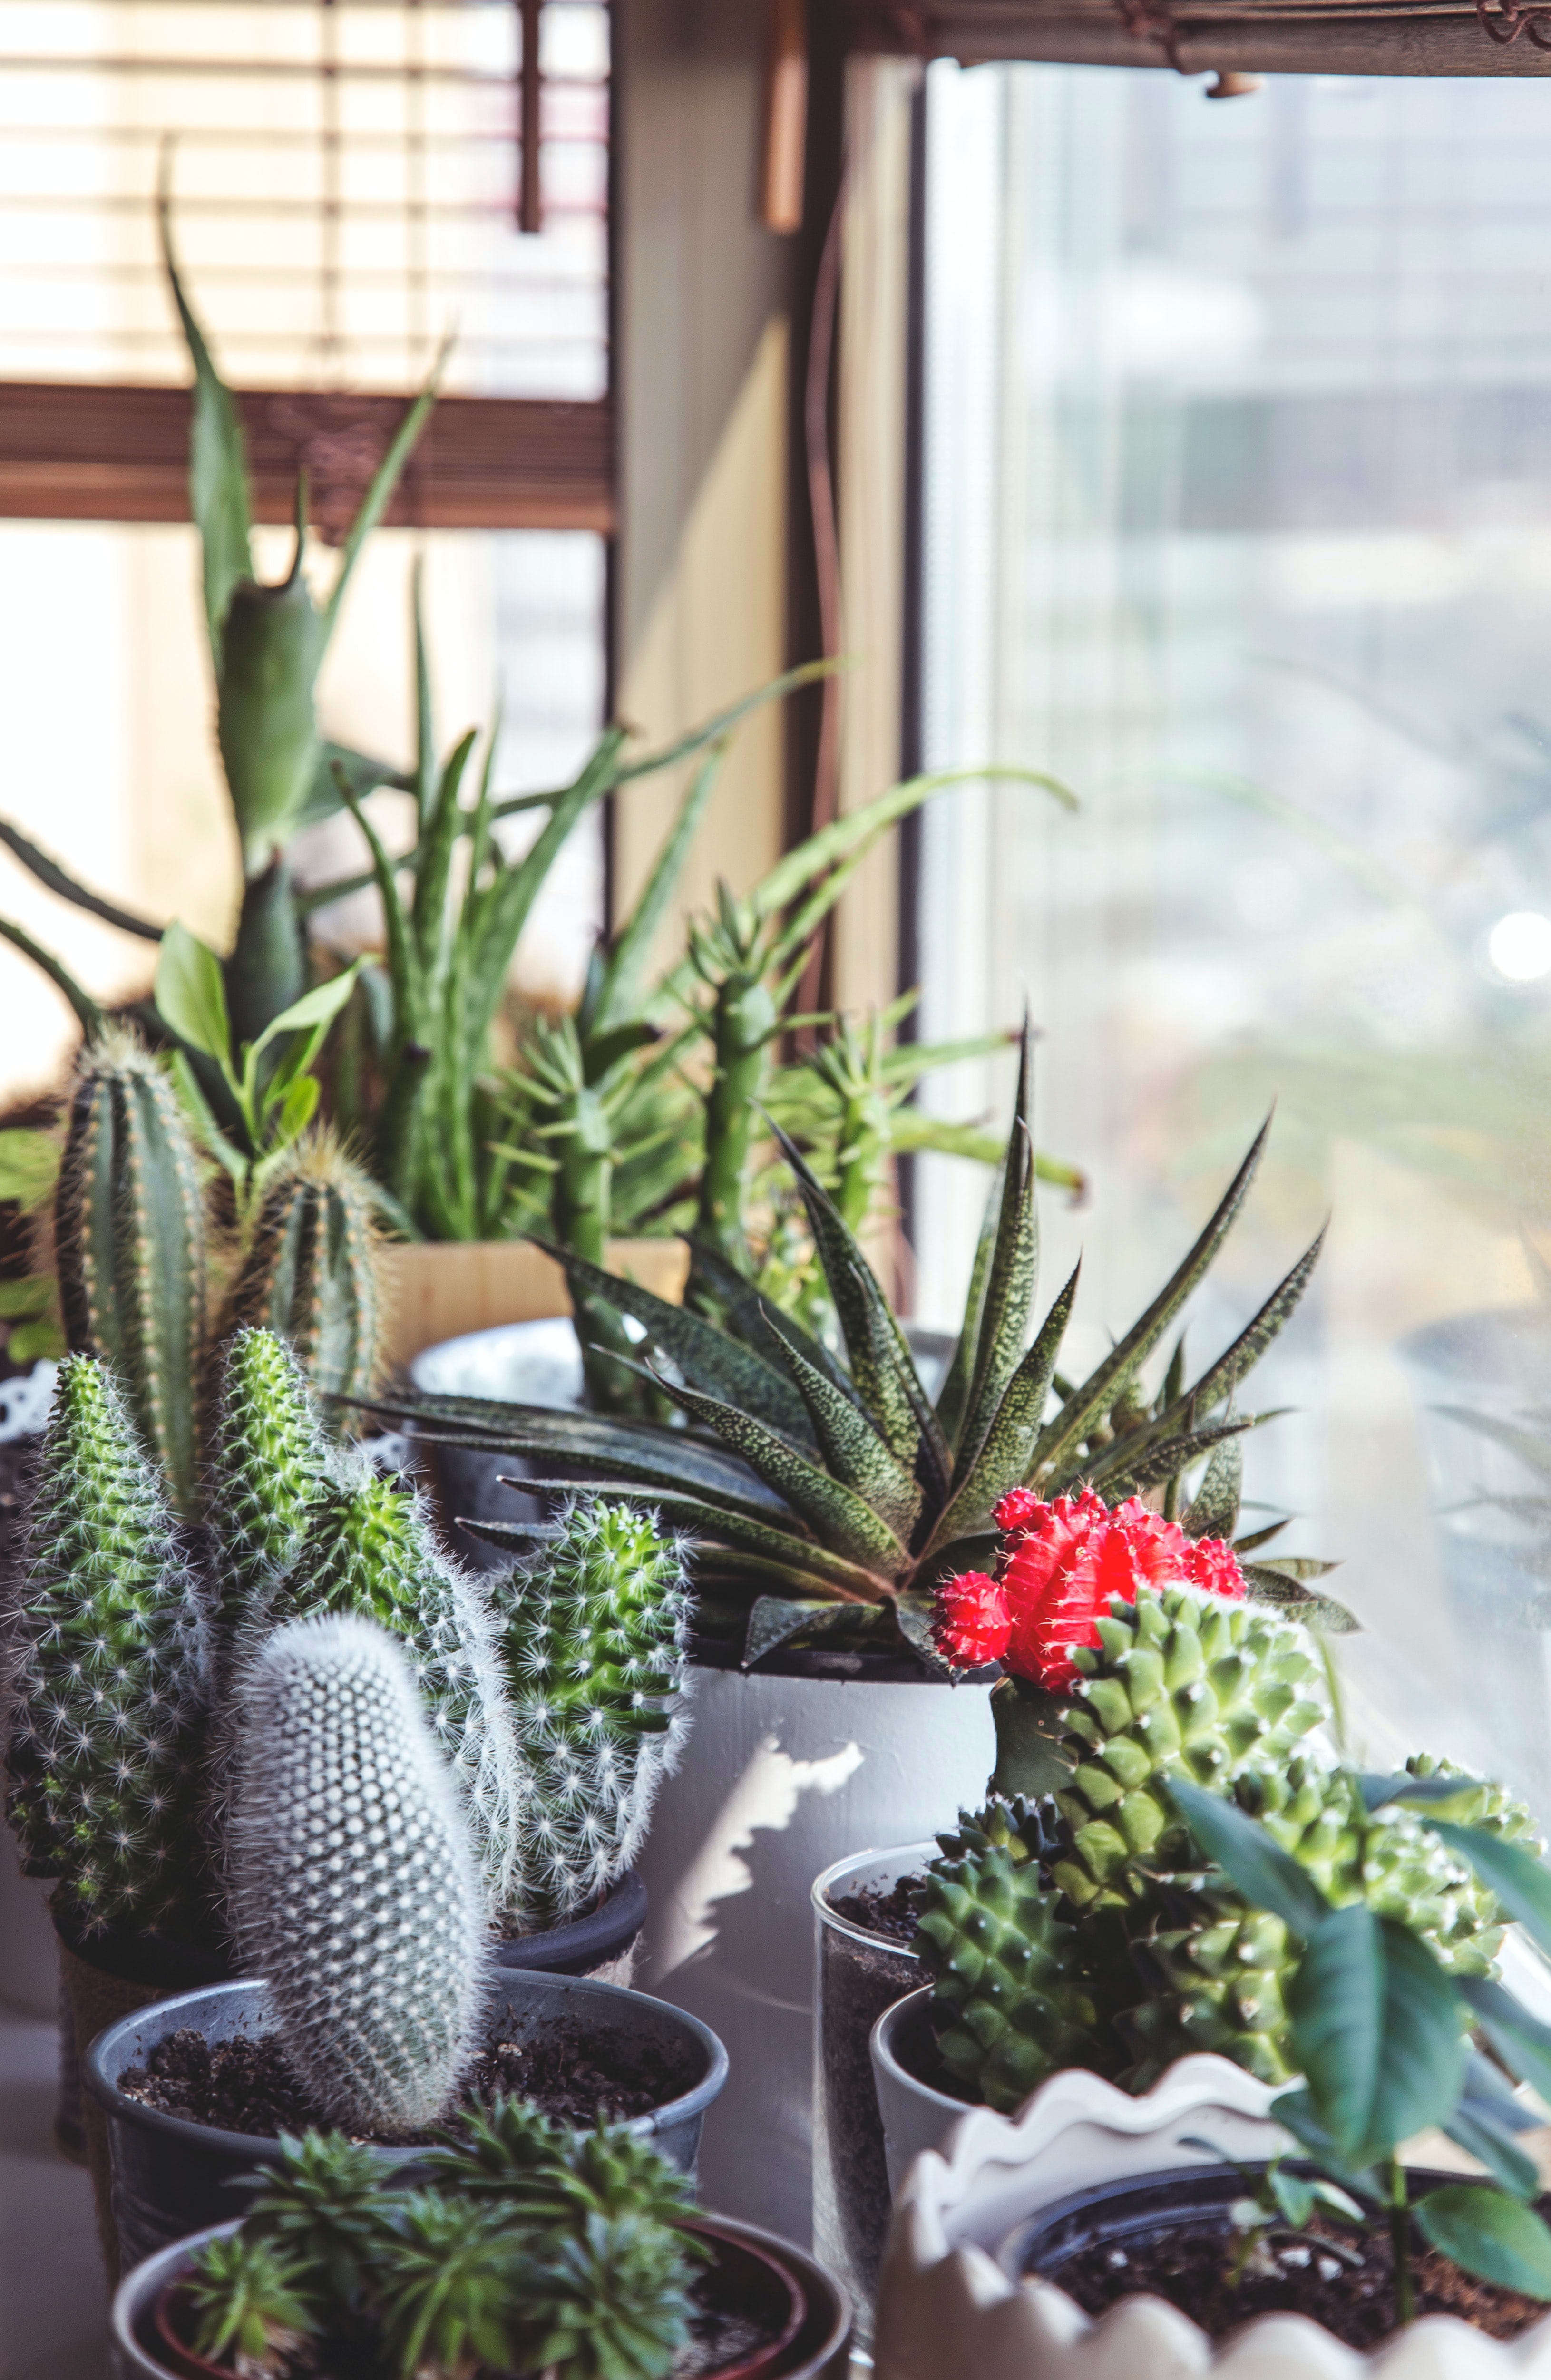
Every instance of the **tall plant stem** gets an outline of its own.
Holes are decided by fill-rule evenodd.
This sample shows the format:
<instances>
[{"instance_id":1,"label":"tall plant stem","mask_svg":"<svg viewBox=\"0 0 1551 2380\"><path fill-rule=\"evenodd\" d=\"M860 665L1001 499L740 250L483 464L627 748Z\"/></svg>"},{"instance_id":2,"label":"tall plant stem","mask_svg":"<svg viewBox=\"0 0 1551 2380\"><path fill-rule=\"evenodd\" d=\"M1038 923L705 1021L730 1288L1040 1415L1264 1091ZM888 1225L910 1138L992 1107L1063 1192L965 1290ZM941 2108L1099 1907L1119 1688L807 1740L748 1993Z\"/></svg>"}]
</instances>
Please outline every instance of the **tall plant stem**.
<instances>
[{"instance_id":1,"label":"tall plant stem","mask_svg":"<svg viewBox=\"0 0 1551 2380\"><path fill-rule=\"evenodd\" d=\"M1409 2204L1404 2169L1398 2156L1390 2159L1389 2228L1394 2267L1396 2300L1397 2326L1404 2326L1415 2319L1415 2301L1412 2268Z\"/></svg>"}]
</instances>

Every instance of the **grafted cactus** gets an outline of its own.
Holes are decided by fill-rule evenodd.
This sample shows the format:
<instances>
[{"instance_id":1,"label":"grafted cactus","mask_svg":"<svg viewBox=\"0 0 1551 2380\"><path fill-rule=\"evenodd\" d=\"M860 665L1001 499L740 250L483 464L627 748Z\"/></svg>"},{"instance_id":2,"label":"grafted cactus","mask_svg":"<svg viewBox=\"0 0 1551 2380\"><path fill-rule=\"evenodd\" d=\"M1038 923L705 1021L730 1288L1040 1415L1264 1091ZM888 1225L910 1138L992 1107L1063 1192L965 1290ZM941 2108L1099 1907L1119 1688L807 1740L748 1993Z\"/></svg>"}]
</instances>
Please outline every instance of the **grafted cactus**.
<instances>
[{"instance_id":1,"label":"grafted cactus","mask_svg":"<svg viewBox=\"0 0 1551 2380\"><path fill-rule=\"evenodd\" d=\"M200 1368L205 1330L206 1262L202 1184L195 1147L173 1087L156 1060L131 1033L112 1027L82 1050L69 1099L67 1132L54 1209L55 1251L64 1328L70 1350L99 1356L111 1366L143 1443L162 1464L179 1512L191 1517L197 1510Z\"/></svg>"},{"instance_id":2,"label":"grafted cactus","mask_svg":"<svg viewBox=\"0 0 1551 2380\"><path fill-rule=\"evenodd\" d=\"M502 1648L528 1784L519 1808L519 1895L511 1911L524 1929L572 1916L623 1874L643 1840L658 1785L671 1765L686 1726L684 1701L688 1592L682 1548L649 1517L625 1504L581 1499L567 1505L557 1533L527 1565L495 1589L503 1626Z\"/></svg>"},{"instance_id":3,"label":"grafted cactus","mask_svg":"<svg viewBox=\"0 0 1551 2380\"><path fill-rule=\"evenodd\" d=\"M487 1926L486 1905L455 1784L434 1740L404 1655L383 1630L357 1616L298 1620L274 1632L244 1671L238 1684L242 1746L230 1825L233 1925L247 1964L267 1983L287 2056L305 2084L337 2122L393 2138L414 2136L443 2113L477 2037Z\"/></svg>"},{"instance_id":4,"label":"grafted cactus","mask_svg":"<svg viewBox=\"0 0 1551 2380\"><path fill-rule=\"evenodd\" d=\"M176 1932L198 1926L200 1865L191 1768L192 1737L204 1698L204 1631L159 1473L145 1453L109 1372L90 1355L73 1354L60 1367L30 1513L23 1588L7 1636L6 1730L8 1815L29 1872L60 1878L57 1903L67 1930L89 1934L116 1924Z\"/></svg>"},{"instance_id":5,"label":"grafted cactus","mask_svg":"<svg viewBox=\"0 0 1551 2380\"><path fill-rule=\"evenodd\" d=\"M373 1383L378 1359L380 1316L376 1277L373 1194L369 1179L329 1132L318 1130L294 1146L266 1188L249 1248L232 1291L225 1327L258 1326L273 1330L291 1345L314 1388L321 1394L367 1395Z\"/></svg>"},{"instance_id":6,"label":"grafted cactus","mask_svg":"<svg viewBox=\"0 0 1551 2380\"><path fill-rule=\"evenodd\" d=\"M363 1458L342 1453L314 1502L302 1545L268 1602L263 1626L309 1614L360 1614L379 1621L404 1646L437 1739L464 1792L486 1882L498 1906L506 1904L514 1891L518 1842L517 1807L524 1790L511 1713L495 1653L495 1624L485 1584L439 1553L421 1500L372 1472Z\"/></svg>"},{"instance_id":7,"label":"grafted cactus","mask_svg":"<svg viewBox=\"0 0 1551 2380\"><path fill-rule=\"evenodd\" d=\"M285 1343L268 1330L241 1327L224 1352L207 1499L217 1573L216 1667L224 1673L239 1634L254 1626L284 1571L296 1556L328 1470L330 1453L304 1374Z\"/></svg>"}]
</instances>

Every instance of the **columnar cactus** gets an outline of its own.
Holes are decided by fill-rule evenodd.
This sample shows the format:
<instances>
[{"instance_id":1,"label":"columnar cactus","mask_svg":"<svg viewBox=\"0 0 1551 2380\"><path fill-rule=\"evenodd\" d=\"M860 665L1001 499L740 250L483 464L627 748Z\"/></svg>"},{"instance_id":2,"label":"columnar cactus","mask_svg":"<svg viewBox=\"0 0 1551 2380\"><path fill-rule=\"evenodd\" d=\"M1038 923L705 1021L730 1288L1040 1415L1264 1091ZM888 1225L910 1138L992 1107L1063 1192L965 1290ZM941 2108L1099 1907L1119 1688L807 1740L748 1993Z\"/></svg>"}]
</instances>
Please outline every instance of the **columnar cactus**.
<instances>
[{"instance_id":1,"label":"columnar cactus","mask_svg":"<svg viewBox=\"0 0 1551 2380\"><path fill-rule=\"evenodd\" d=\"M318 1130L297 1143L268 1185L246 1259L233 1288L225 1328L247 1324L269 1328L290 1343L318 1392L358 1396L369 1393L377 1369L380 1321L375 1266L375 1232L371 1184L331 1133Z\"/></svg>"},{"instance_id":2,"label":"columnar cactus","mask_svg":"<svg viewBox=\"0 0 1551 2380\"><path fill-rule=\"evenodd\" d=\"M497 1607L505 1623L502 1646L528 1785L518 1809L520 1900L515 1912L525 1927L560 1921L576 1912L622 1875L643 1841L654 1796L682 1739L688 1591L682 1547L660 1535L654 1520L624 1504L588 1500L568 1504L556 1534L527 1566L496 1587Z\"/></svg>"},{"instance_id":3,"label":"columnar cactus","mask_svg":"<svg viewBox=\"0 0 1551 2380\"><path fill-rule=\"evenodd\" d=\"M24 1582L7 1635L6 1728L8 1815L29 1872L60 1878L56 1904L67 1928L86 1935L122 1923L176 1933L197 1925L199 1862L190 1753L205 1690L202 1618L158 1472L146 1455L109 1371L88 1355L74 1354L63 1362L41 1454L27 1543Z\"/></svg>"},{"instance_id":4,"label":"columnar cactus","mask_svg":"<svg viewBox=\"0 0 1551 2380\"><path fill-rule=\"evenodd\" d=\"M305 1376L284 1342L269 1330L241 1327L224 1351L207 1500L217 1565L217 1668L224 1670L240 1632L252 1626L298 1549L328 1470L330 1452Z\"/></svg>"},{"instance_id":5,"label":"columnar cactus","mask_svg":"<svg viewBox=\"0 0 1551 2380\"><path fill-rule=\"evenodd\" d=\"M524 1790L510 1710L496 1656L495 1623L484 1582L444 1558L435 1545L428 1514L419 1499L373 1473L363 1458L340 1454L333 1475L321 1485L300 1548L269 1599L261 1626L309 1614L360 1614L378 1620L404 1646L436 1736L465 1794L487 1883L499 1906L515 1892L519 1840L517 1807Z\"/></svg>"},{"instance_id":6,"label":"columnar cactus","mask_svg":"<svg viewBox=\"0 0 1551 2380\"><path fill-rule=\"evenodd\" d=\"M198 1502L199 1378L205 1328L206 1276L203 1195L196 1150L172 1084L151 1054L128 1032L112 1027L84 1049L78 1062L54 1211L55 1253L65 1330L70 1350L101 1357L112 1366L143 1443L163 1465L179 1512L192 1516Z\"/></svg>"},{"instance_id":7,"label":"columnar cactus","mask_svg":"<svg viewBox=\"0 0 1551 2380\"><path fill-rule=\"evenodd\" d=\"M391 2138L414 2137L443 2114L477 2038L487 1924L486 1904L454 1778L432 1736L405 1655L382 1629L356 1615L295 1621L273 1633L239 1679L241 1750L231 1823L234 1930L248 1965L267 1983L287 2056L305 2085L341 2125Z\"/></svg>"}]
</instances>

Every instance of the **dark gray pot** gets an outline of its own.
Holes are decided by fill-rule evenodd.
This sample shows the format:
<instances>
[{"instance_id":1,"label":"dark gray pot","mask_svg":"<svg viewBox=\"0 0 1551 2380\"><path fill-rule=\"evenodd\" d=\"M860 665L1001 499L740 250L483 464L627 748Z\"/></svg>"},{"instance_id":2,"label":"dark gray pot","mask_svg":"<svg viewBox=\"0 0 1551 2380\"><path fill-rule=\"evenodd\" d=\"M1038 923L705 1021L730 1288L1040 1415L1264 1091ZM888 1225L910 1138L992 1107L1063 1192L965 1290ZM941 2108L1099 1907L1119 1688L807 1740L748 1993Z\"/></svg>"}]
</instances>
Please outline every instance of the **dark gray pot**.
<instances>
[{"instance_id":1,"label":"dark gray pot","mask_svg":"<svg viewBox=\"0 0 1551 2380\"><path fill-rule=\"evenodd\" d=\"M192 2027L211 2042L274 2032L262 1983L245 1981L182 1995L127 2017L97 2036L83 2064L84 2080L106 2119L112 2168L112 2203L124 2269L219 2216L240 2216L250 2194L231 2185L277 2158L277 2140L221 2131L162 2113L120 2092L117 2079L180 2027ZM503 2037L524 2040L556 2014L583 2003L594 2038L650 2040L683 2079L678 2096L630 2124L694 2180L704 2116L724 2086L729 2060L721 2041L698 2020L653 1998L612 1985L531 1971L503 1969L492 1978L491 2011ZM383 2146L377 2152L388 2168L414 2162L415 2147Z\"/></svg>"},{"instance_id":2,"label":"dark gray pot","mask_svg":"<svg viewBox=\"0 0 1551 2380\"><path fill-rule=\"evenodd\" d=\"M706 2219L718 2234L764 2252L782 2265L802 2290L807 2309L802 2329L780 2365L780 2380L845 2380L850 2369L852 2332L851 2306L843 2288L822 2265L789 2241L765 2230L719 2216ZM112 2313L112 2353L115 2380L177 2380L174 2371L153 2352L152 2316L157 2299L181 2275L192 2252L218 2231L236 2228L230 2224L211 2228L160 2250L128 2274L115 2294Z\"/></svg>"}]
</instances>

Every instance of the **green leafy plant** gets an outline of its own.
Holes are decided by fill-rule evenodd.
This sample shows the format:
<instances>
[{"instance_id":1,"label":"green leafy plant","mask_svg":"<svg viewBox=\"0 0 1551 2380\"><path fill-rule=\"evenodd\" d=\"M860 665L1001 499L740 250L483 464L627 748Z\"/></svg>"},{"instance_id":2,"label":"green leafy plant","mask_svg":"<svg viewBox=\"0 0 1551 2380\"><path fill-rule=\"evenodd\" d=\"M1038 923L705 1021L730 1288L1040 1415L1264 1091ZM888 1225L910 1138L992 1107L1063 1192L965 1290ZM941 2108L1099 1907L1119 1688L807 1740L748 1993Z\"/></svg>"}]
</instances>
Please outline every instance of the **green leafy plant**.
<instances>
[{"instance_id":1,"label":"green leafy plant","mask_svg":"<svg viewBox=\"0 0 1551 2380\"><path fill-rule=\"evenodd\" d=\"M1481 2280L1551 2301L1551 2230L1533 2205L1542 2185L1517 2136L1540 2119L1513 2096L1510 2078L1543 2083L1551 2033L1515 2004L1492 1977L1450 1974L1428 1939L1402 1919L1357 1902L1337 1907L1266 1828L1219 1797L1177 1779L1171 1789L1198 1847L1250 1903L1278 1917L1298 1948L1286 1995L1293 2058L1303 2082L1275 2102L1273 2112L1328 2176L1385 2215L1392 2240L1398 2323L1414 2317L1414 2234ZM1551 1871L1527 1845L1448 1815L1481 1791L1475 1779L1407 1774L1356 1780L1368 1810L1419 1805L1431 1830L1543 1949L1551 1948ZM1486 2180L1443 2183L1412 2201L1399 2144L1437 2124L1488 2168ZM1471 2026L1479 2024L1494 2056L1472 2047Z\"/></svg>"},{"instance_id":2,"label":"green leafy plant","mask_svg":"<svg viewBox=\"0 0 1551 2380\"><path fill-rule=\"evenodd\" d=\"M557 1488L645 1493L691 1541L700 1625L739 1637L746 1662L794 1639L834 1634L911 1651L928 1667L943 1667L932 1637L935 1589L990 1545L995 1506L1015 1486L1048 1498L1085 1482L1112 1503L1151 1486L1176 1508L1187 1473L1207 1465L1194 1500L1203 1527L1211 1499L1238 1496L1235 1472L1209 1467L1216 1453L1266 1417L1232 1409L1248 1374L1295 1310L1319 1253L1316 1240L1220 1355L1191 1378L1179 1343L1156 1390L1143 1388L1144 1368L1211 1267L1246 1197L1266 1141L1262 1131L1192 1248L1136 1322L1083 1381L1056 1383L1060 1351L1077 1287L1074 1272L1031 1338L1038 1239L1025 1043L1011 1134L988 1204L955 1354L935 1402L927 1396L897 1317L850 1231L794 1145L781 1135L843 1338L843 1359L774 1306L703 1241L694 1252L723 1305L720 1324L566 1256L574 1295L603 1300L644 1327L643 1373L692 1427L449 1398L389 1399L382 1406L436 1436L472 1435L521 1454L527 1473ZM1297 1560L1254 1564L1255 1589L1295 1606L1308 1600ZM486 1536L516 1543L531 1533L521 1524L479 1524Z\"/></svg>"},{"instance_id":3,"label":"green leafy plant","mask_svg":"<svg viewBox=\"0 0 1551 2380\"><path fill-rule=\"evenodd\" d=\"M188 2302L197 2318L193 2342L197 2352L213 2362L229 2364L241 2380L272 2380L315 2326L315 2306L304 2285L301 2265L265 2240L236 2233L209 2241L186 2286Z\"/></svg>"},{"instance_id":4,"label":"green leafy plant","mask_svg":"<svg viewBox=\"0 0 1551 2380\"><path fill-rule=\"evenodd\" d=\"M382 2236L382 2166L372 2147L342 2135L309 2131L298 2139L282 2133L278 2162L254 2178L259 2186L244 2225L243 2237L273 2244L284 2254L316 2271L331 2302L349 2309L360 2301L371 2253Z\"/></svg>"}]
</instances>

